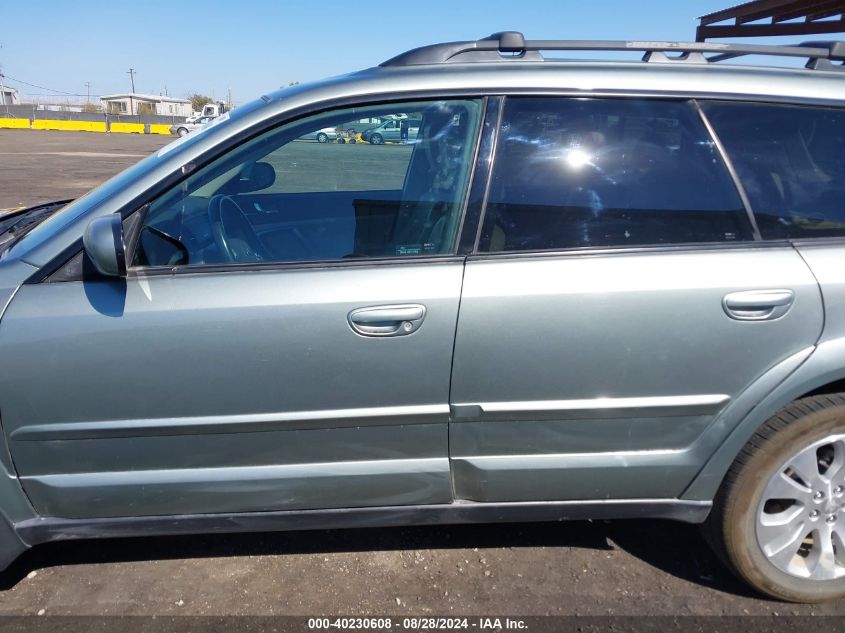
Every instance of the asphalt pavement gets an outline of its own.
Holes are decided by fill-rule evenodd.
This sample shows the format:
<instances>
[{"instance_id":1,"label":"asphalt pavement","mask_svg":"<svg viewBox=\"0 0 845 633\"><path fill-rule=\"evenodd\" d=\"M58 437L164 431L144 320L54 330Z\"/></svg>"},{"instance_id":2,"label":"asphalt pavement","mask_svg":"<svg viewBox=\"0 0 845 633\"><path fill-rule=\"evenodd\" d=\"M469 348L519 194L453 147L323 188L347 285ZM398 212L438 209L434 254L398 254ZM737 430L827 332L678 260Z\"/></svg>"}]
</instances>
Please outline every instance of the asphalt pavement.
<instances>
[{"instance_id":1,"label":"asphalt pavement","mask_svg":"<svg viewBox=\"0 0 845 633\"><path fill-rule=\"evenodd\" d=\"M162 135L116 134L30 130L0 130L0 211L35 205L40 203L77 197L156 150L175 139Z\"/></svg>"}]
</instances>

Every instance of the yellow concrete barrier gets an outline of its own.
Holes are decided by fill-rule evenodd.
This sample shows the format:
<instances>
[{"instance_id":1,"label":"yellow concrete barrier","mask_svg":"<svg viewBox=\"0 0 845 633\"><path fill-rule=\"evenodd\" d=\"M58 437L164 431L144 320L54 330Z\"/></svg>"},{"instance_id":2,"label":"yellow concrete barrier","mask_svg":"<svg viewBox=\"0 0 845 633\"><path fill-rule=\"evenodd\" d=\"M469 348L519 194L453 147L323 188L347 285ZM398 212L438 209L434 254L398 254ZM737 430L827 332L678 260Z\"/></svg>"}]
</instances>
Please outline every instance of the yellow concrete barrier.
<instances>
[{"instance_id":1,"label":"yellow concrete barrier","mask_svg":"<svg viewBox=\"0 0 845 633\"><path fill-rule=\"evenodd\" d=\"M0 118L0 129L22 129L45 130L74 131L107 132L106 122L62 120L39 119L33 120L18 118ZM145 130L145 124L135 123L112 122L108 131L119 133L126 133L170 135L170 124L149 124L149 132Z\"/></svg>"},{"instance_id":2,"label":"yellow concrete barrier","mask_svg":"<svg viewBox=\"0 0 845 633\"><path fill-rule=\"evenodd\" d=\"M122 123L116 122L110 124L110 132L123 133L135 133L144 134L144 124L132 123Z\"/></svg>"},{"instance_id":3,"label":"yellow concrete barrier","mask_svg":"<svg viewBox=\"0 0 845 633\"><path fill-rule=\"evenodd\" d=\"M0 118L0 128L13 129L30 129L30 119L12 118Z\"/></svg>"},{"instance_id":4,"label":"yellow concrete barrier","mask_svg":"<svg viewBox=\"0 0 845 633\"><path fill-rule=\"evenodd\" d=\"M32 121L32 129L37 130L83 131L94 132L105 132L105 122L83 121L47 120L48 119L40 120L37 119Z\"/></svg>"}]
</instances>

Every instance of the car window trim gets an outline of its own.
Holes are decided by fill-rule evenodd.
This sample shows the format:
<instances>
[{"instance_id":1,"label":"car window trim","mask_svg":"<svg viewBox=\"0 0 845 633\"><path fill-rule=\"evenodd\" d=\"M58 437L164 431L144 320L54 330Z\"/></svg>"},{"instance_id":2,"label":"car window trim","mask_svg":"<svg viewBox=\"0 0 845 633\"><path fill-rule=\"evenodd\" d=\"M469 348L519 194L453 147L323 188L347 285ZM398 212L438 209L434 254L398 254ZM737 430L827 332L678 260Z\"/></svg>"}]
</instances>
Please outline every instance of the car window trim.
<instances>
[{"instance_id":1,"label":"car window trim","mask_svg":"<svg viewBox=\"0 0 845 633\"><path fill-rule=\"evenodd\" d=\"M695 242L679 244L669 244L626 246L597 246L536 250L503 251L495 252L475 252L469 255L468 261L479 261L491 259L529 258L536 257L546 258L563 257L594 257L614 255L631 255L675 252L740 250L755 250L765 248L794 248L792 240L745 240L732 242Z\"/></svg>"},{"instance_id":2,"label":"car window trim","mask_svg":"<svg viewBox=\"0 0 845 633\"><path fill-rule=\"evenodd\" d=\"M134 267L127 270L127 278L136 278L199 274L208 274L310 270L345 268L354 268L370 266L378 267L411 265L461 263L466 260L466 256L452 253L426 256L406 256L371 258L359 258L324 260L208 264L186 266L162 266Z\"/></svg>"},{"instance_id":3,"label":"car window trim","mask_svg":"<svg viewBox=\"0 0 845 633\"><path fill-rule=\"evenodd\" d=\"M466 254L442 254L436 255L383 258L364 258L329 260L238 263L183 266L127 267L126 279L136 279L177 275L286 271L354 268L370 266L375 267L414 265L426 264L430 265L456 263L463 263L466 259ZM55 274L84 251L81 237L64 251L49 265L44 267L28 278L23 284L30 285L44 283L58 283L115 280L94 272L87 276L82 274L64 279L51 279Z\"/></svg>"},{"instance_id":4,"label":"car window trim","mask_svg":"<svg viewBox=\"0 0 845 633\"><path fill-rule=\"evenodd\" d=\"M484 98L482 116L466 195L455 240L456 253L466 255L474 252L477 242L477 236L481 226L492 169L492 162L495 150L495 143L501 118L501 113L504 96L489 96Z\"/></svg>"},{"instance_id":5,"label":"car window trim","mask_svg":"<svg viewBox=\"0 0 845 633\"><path fill-rule=\"evenodd\" d=\"M509 97L502 95L499 101L497 115L493 133L489 164L487 166L487 171L485 187L481 204L480 216L476 227L476 231L473 242L472 253L478 252L482 231L487 213L490 190L492 182L492 177L495 167L504 112Z\"/></svg>"},{"instance_id":6,"label":"car window trim","mask_svg":"<svg viewBox=\"0 0 845 633\"><path fill-rule=\"evenodd\" d=\"M750 93L727 93L716 91L681 90L675 91L642 89L638 90L625 90L605 89L581 90L570 88L510 88L492 87L488 89L480 88L456 88L444 90L424 89L393 92L379 101L375 95L351 95L320 100L267 117L243 131L240 138L225 139L198 157L158 180L136 197L115 210L124 220L167 189L185 179L195 168L204 166L235 146L285 122L324 112L335 108L381 104L399 103L416 100L437 99L482 99L486 97L501 98L509 96L542 96L572 98L636 98L748 103L822 107L845 109L845 99L834 99L785 95L762 95ZM57 254L23 283L29 284L40 283L67 263L81 249L81 233L79 238ZM479 226L484 222L481 216Z\"/></svg>"},{"instance_id":7,"label":"car window trim","mask_svg":"<svg viewBox=\"0 0 845 633\"><path fill-rule=\"evenodd\" d=\"M203 167L237 146L283 124L343 107L364 107L375 105L399 104L410 101L442 99L483 99L487 97L542 97L623 99L638 98L664 100L687 100L815 106L845 108L845 100L772 96L763 99L759 95L693 91L621 90L580 90L568 88L544 88L534 89L522 87L510 89L463 89L435 90L431 89L409 90L393 93L382 99L377 99L377 95L353 95L323 100L276 114L258 122L243 132L240 138L228 138L155 183L135 199L116 210L124 219L155 198L165 190L184 180L195 170Z\"/></svg>"},{"instance_id":8,"label":"car window trim","mask_svg":"<svg viewBox=\"0 0 845 633\"><path fill-rule=\"evenodd\" d=\"M727 151L715 129L700 104L698 100L692 98L691 102L699 117L714 143L718 153L721 157L723 165L726 167L744 207L752 229L752 234L755 241L762 241L763 238L753 211L751 203L746 190L739 177L735 167Z\"/></svg>"}]
</instances>

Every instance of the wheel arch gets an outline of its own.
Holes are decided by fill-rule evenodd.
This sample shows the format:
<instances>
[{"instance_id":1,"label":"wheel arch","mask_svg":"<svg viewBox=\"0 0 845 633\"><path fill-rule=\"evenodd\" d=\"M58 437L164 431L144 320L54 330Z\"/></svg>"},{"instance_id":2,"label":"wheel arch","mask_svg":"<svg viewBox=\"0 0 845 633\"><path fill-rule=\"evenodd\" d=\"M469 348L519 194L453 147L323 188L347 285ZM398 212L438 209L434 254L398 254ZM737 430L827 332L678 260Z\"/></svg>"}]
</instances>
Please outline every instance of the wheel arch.
<instances>
[{"instance_id":1,"label":"wheel arch","mask_svg":"<svg viewBox=\"0 0 845 633\"><path fill-rule=\"evenodd\" d=\"M0 571L6 568L9 564L29 547L30 543L24 541L18 533L14 525L18 522L35 518L36 514L20 485L6 441L6 434L2 427L2 418L0 418Z\"/></svg>"},{"instance_id":2,"label":"wheel arch","mask_svg":"<svg viewBox=\"0 0 845 633\"><path fill-rule=\"evenodd\" d=\"M727 472L746 443L763 424L789 403L804 397L832 393L845 392L845 337L822 343L805 353L803 358L792 357L766 374L767 377L774 372L788 370L785 376L764 393L756 393L753 386L737 400L749 396L754 399L747 411L734 426L723 435L723 439L702 468L680 497L687 500L713 500Z\"/></svg>"}]
</instances>

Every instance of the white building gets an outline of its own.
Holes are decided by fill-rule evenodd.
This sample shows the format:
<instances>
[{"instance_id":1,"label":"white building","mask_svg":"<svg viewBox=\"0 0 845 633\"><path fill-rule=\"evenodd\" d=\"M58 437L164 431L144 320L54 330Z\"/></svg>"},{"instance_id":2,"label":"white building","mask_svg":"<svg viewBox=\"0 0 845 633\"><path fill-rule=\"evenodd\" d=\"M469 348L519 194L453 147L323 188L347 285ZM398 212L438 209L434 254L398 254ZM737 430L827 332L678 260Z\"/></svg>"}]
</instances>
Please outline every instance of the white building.
<instances>
[{"instance_id":1,"label":"white building","mask_svg":"<svg viewBox=\"0 0 845 633\"><path fill-rule=\"evenodd\" d=\"M185 117L192 116L191 101L165 96L134 93L119 94L101 96L100 101L104 112L112 114L142 115L146 114Z\"/></svg>"},{"instance_id":2,"label":"white building","mask_svg":"<svg viewBox=\"0 0 845 633\"><path fill-rule=\"evenodd\" d=\"M8 86L4 86L0 85L0 105L16 105L20 103L19 96L17 90Z\"/></svg>"}]
</instances>

